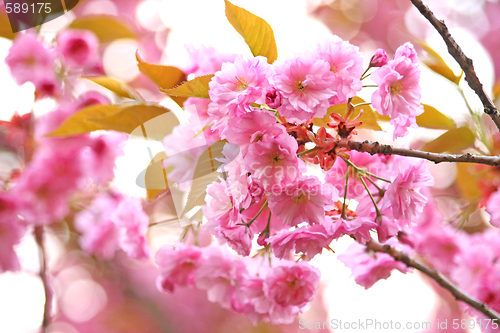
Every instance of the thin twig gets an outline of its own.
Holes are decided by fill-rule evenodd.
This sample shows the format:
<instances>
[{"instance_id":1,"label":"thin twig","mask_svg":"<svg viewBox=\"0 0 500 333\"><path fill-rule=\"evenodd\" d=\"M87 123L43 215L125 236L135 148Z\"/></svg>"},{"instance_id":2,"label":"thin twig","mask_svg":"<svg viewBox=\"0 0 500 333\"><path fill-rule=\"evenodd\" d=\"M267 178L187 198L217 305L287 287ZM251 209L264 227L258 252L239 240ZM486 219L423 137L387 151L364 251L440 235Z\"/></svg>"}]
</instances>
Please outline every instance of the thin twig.
<instances>
[{"instance_id":1,"label":"thin twig","mask_svg":"<svg viewBox=\"0 0 500 333\"><path fill-rule=\"evenodd\" d=\"M465 79L481 101L484 107L484 112L489 115L499 130L500 130L500 114L492 101L485 92L481 83L474 69L473 61L465 55L461 48L450 34L448 29L444 22L444 21L437 19L432 11L420 0L410 0L413 4L427 20L431 23L441 36L445 42L448 48L448 51L459 64L465 75Z\"/></svg>"},{"instance_id":2,"label":"thin twig","mask_svg":"<svg viewBox=\"0 0 500 333\"><path fill-rule=\"evenodd\" d=\"M391 155L397 155L420 158L431 161L437 164L444 162L456 162L481 164L493 166L500 166L500 156L489 156L475 155L468 153L459 155L449 154L443 154L433 153L406 148L397 148L390 145L367 141L360 142L356 141L332 139L326 139L328 140L335 141L337 147L345 148L362 152L366 152L372 155L376 154Z\"/></svg>"},{"instance_id":3,"label":"thin twig","mask_svg":"<svg viewBox=\"0 0 500 333\"><path fill-rule=\"evenodd\" d=\"M51 322L52 316L51 316L53 296L53 292L52 288L50 284L48 271L47 260L47 255L45 246L44 241L44 231L43 226L37 226L34 230L35 239L37 244L39 248L40 268L39 275L42 281L44 289L45 296L45 300L43 318L41 329L41 333L47 333Z\"/></svg>"},{"instance_id":4,"label":"thin twig","mask_svg":"<svg viewBox=\"0 0 500 333\"><path fill-rule=\"evenodd\" d=\"M475 299L464 292L450 281L438 271L427 266L416 260L411 258L408 254L397 250L389 245L385 244L381 244L373 240L367 243L367 248L373 251L387 253L396 260L405 263L408 267L412 267L420 271L438 283L442 287L450 292L454 296L456 300L467 303L468 305L482 313L490 319L500 321L500 314L495 311L485 304Z\"/></svg>"}]
</instances>

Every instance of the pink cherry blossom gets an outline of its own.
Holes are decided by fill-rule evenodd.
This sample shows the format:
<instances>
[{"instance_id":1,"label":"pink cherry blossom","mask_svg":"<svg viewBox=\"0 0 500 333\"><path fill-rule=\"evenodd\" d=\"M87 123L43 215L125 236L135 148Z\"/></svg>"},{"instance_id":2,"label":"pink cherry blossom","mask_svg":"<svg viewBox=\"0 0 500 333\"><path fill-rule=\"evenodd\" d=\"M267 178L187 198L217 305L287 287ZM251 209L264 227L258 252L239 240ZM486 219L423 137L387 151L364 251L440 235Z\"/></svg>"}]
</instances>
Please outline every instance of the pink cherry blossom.
<instances>
[{"instance_id":1,"label":"pink cherry blossom","mask_svg":"<svg viewBox=\"0 0 500 333\"><path fill-rule=\"evenodd\" d=\"M95 34L87 30L64 30L57 38L57 48L63 58L64 64L74 70L81 69L86 66L93 64L93 63L98 55L99 41Z\"/></svg>"},{"instance_id":2,"label":"pink cherry blossom","mask_svg":"<svg viewBox=\"0 0 500 333\"><path fill-rule=\"evenodd\" d=\"M222 64L226 62L234 62L237 56L237 54L221 53L212 47L204 46L195 47L192 45L185 45L186 49L189 55L188 64L183 67L184 73L196 75L196 77L204 75L212 74L221 70Z\"/></svg>"},{"instance_id":3,"label":"pink cherry blossom","mask_svg":"<svg viewBox=\"0 0 500 333\"><path fill-rule=\"evenodd\" d=\"M424 160L418 160L407 158L398 158L395 163L395 168L392 181L388 187L385 195L388 200L385 205L386 206L390 203L394 217L397 219L403 219L410 220L418 214L422 212L424 206L427 201L427 197L420 193L420 188L434 185L434 180L427 170Z\"/></svg>"},{"instance_id":4,"label":"pink cherry blossom","mask_svg":"<svg viewBox=\"0 0 500 333\"><path fill-rule=\"evenodd\" d=\"M224 308L229 309L240 306L242 302L241 292L239 288L246 273L246 268L243 262L242 262L225 250L219 247L213 246L203 249L203 259L195 273L195 283L198 289L207 290L208 299L212 302L217 302Z\"/></svg>"},{"instance_id":5,"label":"pink cherry blossom","mask_svg":"<svg viewBox=\"0 0 500 333\"><path fill-rule=\"evenodd\" d=\"M89 147L82 151L82 162L85 167L85 173L91 177L97 184L108 182L114 178L115 159L123 154L122 148L126 141L127 137L123 133L110 132L91 139L89 143Z\"/></svg>"},{"instance_id":6,"label":"pink cherry blossom","mask_svg":"<svg viewBox=\"0 0 500 333\"><path fill-rule=\"evenodd\" d=\"M16 213L16 204L15 199L4 192L0 192L0 273L7 271L16 271L20 269L19 261L15 251L15 247L20 241L26 231L25 226L21 224L21 222Z\"/></svg>"},{"instance_id":7,"label":"pink cherry blossom","mask_svg":"<svg viewBox=\"0 0 500 333\"><path fill-rule=\"evenodd\" d=\"M80 243L83 249L89 253L98 255L108 260L112 258L116 250L121 249L125 251L130 258L140 260L147 260L149 257L149 250L146 243L145 235L148 229L149 222L149 218L142 209L142 207L140 199L112 193L113 194L101 194L94 199L88 208L78 213L75 218L75 227L81 234Z\"/></svg>"},{"instance_id":8,"label":"pink cherry blossom","mask_svg":"<svg viewBox=\"0 0 500 333\"><path fill-rule=\"evenodd\" d=\"M308 54L284 62L273 66L274 73L272 77L272 82L281 94L283 98L282 104L278 109L281 115L287 118L287 121L301 123L313 117L322 117L326 114L327 110L330 105L329 100L337 94L332 88L334 76L330 70L330 66L326 61L318 59Z\"/></svg>"},{"instance_id":9,"label":"pink cherry blossom","mask_svg":"<svg viewBox=\"0 0 500 333\"><path fill-rule=\"evenodd\" d=\"M242 151L243 155L245 155L249 144L255 142L262 140L263 136L267 135L271 137L276 137L282 134L285 134L285 128L277 123L274 115L264 110L257 110L245 114L239 117L229 119L228 124L228 128L225 134L225 136L229 142L237 144Z\"/></svg>"},{"instance_id":10,"label":"pink cherry blossom","mask_svg":"<svg viewBox=\"0 0 500 333\"><path fill-rule=\"evenodd\" d=\"M162 247L157 253L154 260L160 269L160 274L157 280L157 285L159 290L167 292L173 292L176 286L181 286L194 285L194 273L199 266L202 259L202 252L200 248L192 246L187 246L183 243L176 243L174 248L167 246Z\"/></svg>"},{"instance_id":11,"label":"pink cherry blossom","mask_svg":"<svg viewBox=\"0 0 500 333\"><path fill-rule=\"evenodd\" d=\"M6 64L9 66L12 75L18 84L22 84L28 81L38 82L48 76L53 76L53 68L56 56L53 50L49 49L47 45L38 39L36 35L31 33L20 33L17 36L5 60Z\"/></svg>"},{"instance_id":12,"label":"pink cherry blossom","mask_svg":"<svg viewBox=\"0 0 500 333\"><path fill-rule=\"evenodd\" d=\"M248 256L250 253L252 245L252 241L253 235L247 227L242 225L237 225L232 227L226 227L220 226L216 228L216 235L220 239L222 238L224 242L227 242L230 247L237 252L240 256Z\"/></svg>"},{"instance_id":13,"label":"pink cherry blossom","mask_svg":"<svg viewBox=\"0 0 500 333\"><path fill-rule=\"evenodd\" d=\"M407 134L407 127L415 125L414 118L424 112L420 103L421 93L421 89L419 84L420 78L420 70L416 61L416 55L411 44L405 44L398 49L395 59L391 61L386 65L373 72L371 76L379 88L373 94L371 100L374 107L380 114L391 116L391 124L398 125L397 132L394 133L394 139L403 136Z\"/></svg>"},{"instance_id":14,"label":"pink cherry blossom","mask_svg":"<svg viewBox=\"0 0 500 333\"><path fill-rule=\"evenodd\" d=\"M404 273L411 271L405 264L392 258L391 256L385 253L372 253L366 252L366 247L357 243L352 243L346 251L338 256L338 259L352 271L351 276L355 278L356 283L367 289L371 288L376 282L382 279L386 279L390 277L392 270L396 269Z\"/></svg>"},{"instance_id":15,"label":"pink cherry blossom","mask_svg":"<svg viewBox=\"0 0 500 333\"><path fill-rule=\"evenodd\" d=\"M228 185L224 180L220 182L214 182L207 187L207 193L205 199L206 205L203 206L203 211L204 215L209 221L207 225L210 228L214 228L218 226L228 227L232 227L236 225L236 223L241 223L241 217L238 204L231 195Z\"/></svg>"},{"instance_id":16,"label":"pink cherry blossom","mask_svg":"<svg viewBox=\"0 0 500 333\"><path fill-rule=\"evenodd\" d=\"M268 273L264 281L264 291L266 296L281 306L288 306L292 305L301 307L312 301L319 285L320 273L318 269L304 262L299 262L294 264L275 267Z\"/></svg>"},{"instance_id":17,"label":"pink cherry blossom","mask_svg":"<svg viewBox=\"0 0 500 333\"><path fill-rule=\"evenodd\" d=\"M226 113L230 117L239 116L247 112L251 111L250 105L255 102L262 99L265 95L266 90L269 84L268 80L268 76L270 69L266 59L260 56L246 60L239 56L232 62L223 63L220 71L216 72L209 85L210 89L209 92L210 98L217 106L222 113Z\"/></svg>"},{"instance_id":18,"label":"pink cherry blossom","mask_svg":"<svg viewBox=\"0 0 500 333\"><path fill-rule=\"evenodd\" d=\"M323 225L331 239L337 239L344 235L350 235L354 237L359 243L364 244L371 240L370 231L379 225L371 219L364 217L358 217L354 219L347 219L339 218L335 221L328 217L323 224Z\"/></svg>"},{"instance_id":19,"label":"pink cherry blossom","mask_svg":"<svg viewBox=\"0 0 500 333\"><path fill-rule=\"evenodd\" d=\"M254 181L258 182L265 190L274 193L280 193L286 185L291 183L299 176L299 161L296 155L298 147L296 140L288 134L283 134L274 138L267 135L263 136L261 141L251 143L244 159L245 167L252 175Z\"/></svg>"},{"instance_id":20,"label":"pink cherry blossom","mask_svg":"<svg viewBox=\"0 0 500 333\"><path fill-rule=\"evenodd\" d=\"M500 191L498 191L491 195L486 204L486 209L489 214L491 215L490 224L498 228L500 228Z\"/></svg>"},{"instance_id":21,"label":"pink cherry blossom","mask_svg":"<svg viewBox=\"0 0 500 333\"><path fill-rule=\"evenodd\" d=\"M292 231L285 230L267 239L267 243L269 243L271 249L276 257L282 259L287 259L291 251L295 250L295 253L304 253L306 257L306 260L310 260L316 255L322 252L322 249L326 247L330 244L331 240L328 236L323 225L314 225L310 227L303 226Z\"/></svg>"},{"instance_id":22,"label":"pink cherry blossom","mask_svg":"<svg viewBox=\"0 0 500 333\"><path fill-rule=\"evenodd\" d=\"M362 84L360 79L363 72L363 60L361 52L359 52L359 48L353 45L337 36L331 36L321 43L320 43L316 51L319 59L326 61L329 65L334 78L333 83L330 87L337 93L331 97L330 102L332 105L346 103L348 99L355 96L357 92L362 89Z\"/></svg>"},{"instance_id":23,"label":"pink cherry blossom","mask_svg":"<svg viewBox=\"0 0 500 333\"><path fill-rule=\"evenodd\" d=\"M325 207L330 205L339 200L338 191L327 186L323 186L316 176L302 176L293 183L284 187L282 192L278 194L269 196L269 205L271 212L277 216L285 224L291 226L295 226L303 222L311 224L321 224L325 218Z\"/></svg>"}]
</instances>

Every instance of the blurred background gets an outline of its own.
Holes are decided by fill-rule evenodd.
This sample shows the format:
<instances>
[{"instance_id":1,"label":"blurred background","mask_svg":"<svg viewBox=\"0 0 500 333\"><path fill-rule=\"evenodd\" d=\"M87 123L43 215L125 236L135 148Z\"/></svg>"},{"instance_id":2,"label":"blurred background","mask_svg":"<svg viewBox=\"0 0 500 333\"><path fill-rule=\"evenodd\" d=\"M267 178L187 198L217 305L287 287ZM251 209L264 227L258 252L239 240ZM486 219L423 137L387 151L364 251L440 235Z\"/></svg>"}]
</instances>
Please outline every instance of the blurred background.
<instances>
[{"instance_id":1,"label":"blurred background","mask_svg":"<svg viewBox=\"0 0 500 333\"><path fill-rule=\"evenodd\" d=\"M52 332L64 333L105 332L301 332L298 322L287 326L253 325L246 317L224 310L208 301L204 292L188 288L179 289L172 295L159 293L155 287L156 269L153 263L140 264L119 256L112 261L100 261L81 252L71 238L61 237L68 232L60 229L48 241L57 312ZM137 49L146 61L183 67L188 60L187 46L211 46L222 52L249 54L248 47L225 19L223 0L88 0L82 1L71 12L43 25L40 30L47 42L77 18L92 15L115 15L140 36L134 39L119 39L106 44L102 51L103 66L106 74L128 83L134 87L148 87L137 68L135 53ZM441 55L457 76L460 68L448 55L444 43L407 0L233 0L234 4L242 7L266 20L274 30L280 58L301 52L333 33L360 47L367 63L376 48L385 48L391 57L397 47L407 41L424 41ZM329 252L317 257L311 262L322 271L321 289L311 308L300 317L308 321L355 321L367 319L416 323L431 322L435 332L436 318L462 318L462 313L449 297L416 273L405 275L395 271L389 280L383 280L367 291L357 285L350 276L350 271L336 260L336 255ZM445 18L453 35L476 66L476 70L487 91L492 91L500 74L500 2L491 0L428 0L429 4L439 18ZM33 238L27 235L17 249L24 271L0 274L0 333L38 332L42 318L44 297L42 284L38 276L38 250ZM50 99L34 100L34 87L30 82L19 87L13 80L6 65L0 61L0 120L9 120L15 112L23 114L33 110L37 116L54 109L55 101ZM459 123L465 121L468 111L459 92L453 84L422 65L423 102L433 106ZM145 196L145 190L136 185L136 177L150 162L147 146L155 152L162 150L161 144L130 138L125 148L125 154L117 162L115 185L120 191L137 196ZM151 228L149 236L153 251L176 240L181 230L177 224ZM457 180L458 170L454 164L428 165L439 189L448 189ZM429 140L443 132L419 129L394 144L407 145ZM388 127L386 132L360 132L359 138L392 143L392 133ZM148 100L154 100L174 110L178 107L170 100L150 91L137 89ZM12 43L10 39L0 38L0 59L4 59ZM464 92L473 108L480 108L480 101L463 84ZM330 246L341 254L351 242L344 240ZM9 155L1 153L0 168L12 165ZM418 327L405 332L422 332ZM357 332L339 329L334 332Z\"/></svg>"}]
</instances>

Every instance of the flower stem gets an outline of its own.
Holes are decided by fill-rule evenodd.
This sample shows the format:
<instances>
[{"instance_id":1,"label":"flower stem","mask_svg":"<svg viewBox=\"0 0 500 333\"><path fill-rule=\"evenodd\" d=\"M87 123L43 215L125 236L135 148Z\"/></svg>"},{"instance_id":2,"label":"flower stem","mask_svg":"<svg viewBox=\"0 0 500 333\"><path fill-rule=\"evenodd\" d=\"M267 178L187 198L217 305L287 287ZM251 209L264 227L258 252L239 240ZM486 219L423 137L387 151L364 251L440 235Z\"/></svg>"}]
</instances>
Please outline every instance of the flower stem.
<instances>
[{"instance_id":1,"label":"flower stem","mask_svg":"<svg viewBox=\"0 0 500 333\"><path fill-rule=\"evenodd\" d=\"M360 179L369 195L372 202L376 210L377 214L377 216L381 216L383 215L380 211L377 204L374 199L365 181L363 175Z\"/></svg>"},{"instance_id":2,"label":"flower stem","mask_svg":"<svg viewBox=\"0 0 500 333\"><path fill-rule=\"evenodd\" d=\"M265 208L266 208L268 204L268 200L267 198L265 202L259 211L253 219L248 222L243 225L247 225L245 226L250 227L252 223L256 220Z\"/></svg>"},{"instance_id":3,"label":"flower stem","mask_svg":"<svg viewBox=\"0 0 500 333\"><path fill-rule=\"evenodd\" d=\"M297 156L300 157L307 154L321 149L321 147L317 146L313 148L299 153L298 152Z\"/></svg>"},{"instance_id":4,"label":"flower stem","mask_svg":"<svg viewBox=\"0 0 500 333\"><path fill-rule=\"evenodd\" d=\"M346 215L345 213L346 209L346 205L348 186L349 170L349 166L347 166L346 173L345 178L346 176L346 181L344 194L344 198L343 202L341 218L346 219Z\"/></svg>"}]
</instances>

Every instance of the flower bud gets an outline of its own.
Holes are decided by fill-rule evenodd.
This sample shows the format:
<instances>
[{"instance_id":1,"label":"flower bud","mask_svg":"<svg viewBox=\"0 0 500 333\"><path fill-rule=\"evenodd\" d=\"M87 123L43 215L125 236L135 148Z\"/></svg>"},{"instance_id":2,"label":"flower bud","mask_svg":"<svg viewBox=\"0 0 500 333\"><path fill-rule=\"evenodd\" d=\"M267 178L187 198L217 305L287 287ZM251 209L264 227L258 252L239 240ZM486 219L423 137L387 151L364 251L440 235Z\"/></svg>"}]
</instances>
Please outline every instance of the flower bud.
<instances>
[{"instance_id":1,"label":"flower bud","mask_svg":"<svg viewBox=\"0 0 500 333\"><path fill-rule=\"evenodd\" d=\"M370 61L370 67L381 67L387 64L388 62L388 58L385 50L383 49L378 49L372 57Z\"/></svg>"},{"instance_id":2,"label":"flower bud","mask_svg":"<svg viewBox=\"0 0 500 333\"><path fill-rule=\"evenodd\" d=\"M265 103L271 108L276 109L282 105L282 96L281 94L277 89L273 87L268 90L266 94L266 99Z\"/></svg>"}]
</instances>

